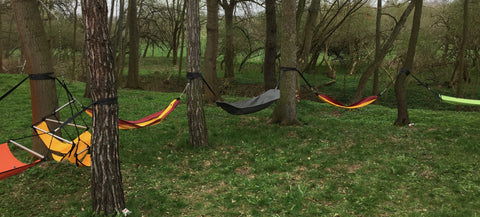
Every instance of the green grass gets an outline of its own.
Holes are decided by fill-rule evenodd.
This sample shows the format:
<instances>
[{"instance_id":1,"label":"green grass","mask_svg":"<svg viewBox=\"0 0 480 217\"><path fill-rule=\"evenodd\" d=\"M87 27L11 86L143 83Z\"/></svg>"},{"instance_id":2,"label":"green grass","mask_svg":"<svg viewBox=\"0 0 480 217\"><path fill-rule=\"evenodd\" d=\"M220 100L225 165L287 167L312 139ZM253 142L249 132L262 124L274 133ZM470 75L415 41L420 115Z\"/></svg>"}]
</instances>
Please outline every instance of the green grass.
<instances>
[{"instance_id":1,"label":"green grass","mask_svg":"<svg viewBox=\"0 0 480 217\"><path fill-rule=\"evenodd\" d=\"M120 131L120 155L126 206L132 212L131 216L474 216L480 214L479 126L480 118L477 112L457 112L420 93L423 89L410 84L409 99L409 114L414 127L395 127L396 109L392 108L393 89L381 101L383 105L371 105L354 111L339 109L317 101L301 100L297 106L297 117L303 125L284 127L266 124L274 106L257 113L241 116L233 116L212 105L205 106L210 147L195 150L188 143L188 129L185 98L169 117L159 125L141 129ZM0 216L91 216L90 183L90 170L65 163L46 162L23 173L0 181ZM31 121L28 82L0 103L0 138L1 142L29 134ZM119 89L120 118L136 119L164 108L178 93L166 93ZM2 94L22 79L23 75L0 74L0 90ZM81 98L85 84L74 82L68 86L85 106L90 100ZM337 97L342 97L343 82L322 89ZM318 84L326 79L320 76L309 78ZM234 101L242 98L225 95L225 100ZM15 154L24 157L22 150L14 149ZM355 82L348 79L349 91ZM352 93L347 92L345 99Z\"/></svg>"}]
</instances>

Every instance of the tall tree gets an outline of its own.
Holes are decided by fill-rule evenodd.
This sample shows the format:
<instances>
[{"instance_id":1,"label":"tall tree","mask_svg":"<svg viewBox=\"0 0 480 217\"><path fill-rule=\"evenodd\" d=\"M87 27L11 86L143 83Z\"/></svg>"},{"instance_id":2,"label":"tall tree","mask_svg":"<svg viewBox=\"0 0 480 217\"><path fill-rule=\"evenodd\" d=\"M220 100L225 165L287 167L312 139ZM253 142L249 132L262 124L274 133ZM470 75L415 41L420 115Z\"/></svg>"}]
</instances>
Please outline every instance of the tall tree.
<instances>
[{"instance_id":1,"label":"tall tree","mask_svg":"<svg viewBox=\"0 0 480 217\"><path fill-rule=\"evenodd\" d=\"M233 21L235 8L238 1L236 0L220 0L220 6L224 9L225 17L225 28L224 51L225 73L224 78L234 78L234 56L235 58L234 40Z\"/></svg>"},{"instance_id":2,"label":"tall tree","mask_svg":"<svg viewBox=\"0 0 480 217\"><path fill-rule=\"evenodd\" d=\"M218 0L207 0L207 22L206 26L207 34L207 40L206 42L204 71L205 79L212 89L214 93L208 90L205 90L205 102L210 103L216 102L219 97L218 84L218 78L216 69L217 67L218 40L219 37L218 30L219 25L218 14L219 9Z\"/></svg>"},{"instance_id":3,"label":"tall tree","mask_svg":"<svg viewBox=\"0 0 480 217\"><path fill-rule=\"evenodd\" d=\"M265 52L264 61L264 86L265 90L271 89L275 88L276 85L275 66L277 54L277 37L276 4L276 0L265 0L266 28Z\"/></svg>"},{"instance_id":4,"label":"tall tree","mask_svg":"<svg viewBox=\"0 0 480 217\"><path fill-rule=\"evenodd\" d=\"M304 71L308 62L308 57L311 51L313 34L316 24L317 19L319 14L320 6L320 0L312 0L308 11L308 15L305 24L303 36L303 40L301 40L301 46L299 46L299 60L298 60L300 71Z\"/></svg>"},{"instance_id":5,"label":"tall tree","mask_svg":"<svg viewBox=\"0 0 480 217\"><path fill-rule=\"evenodd\" d=\"M281 17L282 21L281 48L281 59L280 64L283 68L282 78L280 84L280 90L281 96L271 116L271 123L277 123L281 125L295 125L299 124L296 113L296 86L297 72L292 69L296 68L296 20L291 18L295 16L295 0L282 0L282 11Z\"/></svg>"},{"instance_id":6,"label":"tall tree","mask_svg":"<svg viewBox=\"0 0 480 217\"><path fill-rule=\"evenodd\" d=\"M375 59L380 59L381 57L381 36L382 32L381 29L382 9L382 0L377 0L376 28L375 31ZM374 78L372 92L372 94L377 94L379 90L379 69L378 67L373 71ZM378 101L374 102L377 103L377 102Z\"/></svg>"},{"instance_id":7,"label":"tall tree","mask_svg":"<svg viewBox=\"0 0 480 217\"><path fill-rule=\"evenodd\" d=\"M201 60L200 24L199 1L197 0L187 0L187 76L190 81L187 90L187 112L189 127L190 143L195 147L201 147L208 146L208 137L202 98L203 88L203 84L200 78Z\"/></svg>"},{"instance_id":8,"label":"tall tree","mask_svg":"<svg viewBox=\"0 0 480 217\"><path fill-rule=\"evenodd\" d=\"M413 0L415 7L415 11L413 17L413 22L412 27L407 53L402 67L409 70L413 70L415 53L420 29L421 19L422 14L423 0ZM395 82L395 94L397 101L397 119L393 125L402 126L406 125L410 123L407 106L407 101L406 97L407 93L405 86L405 82L407 74L401 73Z\"/></svg>"},{"instance_id":9,"label":"tall tree","mask_svg":"<svg viewBox=\"0 0 480 217\"><path fill-rule=\"evenodd\" d=\"M379 68L383 61L383 60L388 53L394 42L400 33L409 15L415 6L412 0L406 8L397 22L387 41L385 41L379 54L375 56L375 60L371 63L369 65L365 71L361 76L356 91L350 101L355 102L361 99L365 90L368 80L376 69Z\"/></svg>"},{"instance_id":10,"label":"tall tree","mask_svg":"<svg viewBox=\"0 0 480 217\"><path fill-rule=\"evenodd\" d=\"M98 214L110 215L121 212L125 207L123 188L119 157L118 116L117 91L115 84L114 62L110 47L108 26L107 24L108 10L106 0L83 0L83 8L82 6L85 28L85 46L88 53L88 62L91 81L91 89L92 101L95 102L93 106L92 135L92 145L90 151L92 160L91 173L91 192L93 209Z\"/></svg>"},{"instance_id":11,"label":"tall tree","mask_svg":"<svg viewBox=\"0 0 480 217\"><path fill-rule=\"evenodd\" d=\"M462 88L464 81L469 79L468 78L466 62L466 47L468 38L469 26L469 0L463 0L463 14L462 37L460 46L457 53L454 73L452 75L450 83L455 85L451 85L456 87L456 97L463 97Z\"/></svg>"},{"instance_id":12,"label":"tall tree","mask_svg":"<svg viewBox=\"0 0 480 217\"><path fill-rule=\"evenodd\" d=\"M28 73L31 75L49 73L54 72L54 65L49 43L40 14L38 1L29 0L16 0L11 2L15 20L22 46L22 51L26 61ZM50 79L42 80L31 79L30 83L32 118L32 123L36 123L54 111L58 103L55 85L55 80ZM32 149L44 155L48 153L48 150L38 137L33 137Z\"/></svg>"},{"instance_id":13,"label":"tall tree","mask_svg":"<svg viewBox=\"0 0 480 217\"><path fill-rule=\"evenodd\" d=\"M131 88L139 88L139 31L137 19L137 0L128 0L128 9L127 18L129 33L129 58L128 77L126 87Z\"/></svg>"}]
</instances>

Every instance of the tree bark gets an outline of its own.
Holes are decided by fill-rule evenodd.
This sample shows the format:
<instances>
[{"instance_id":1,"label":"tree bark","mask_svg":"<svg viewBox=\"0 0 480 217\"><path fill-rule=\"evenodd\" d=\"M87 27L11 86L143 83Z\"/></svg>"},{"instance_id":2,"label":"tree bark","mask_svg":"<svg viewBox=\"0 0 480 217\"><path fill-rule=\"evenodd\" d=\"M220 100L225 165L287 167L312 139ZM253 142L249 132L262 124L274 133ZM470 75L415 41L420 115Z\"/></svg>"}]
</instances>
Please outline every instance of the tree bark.
<instances>
[{"instance_id":1,"label":"tree bark","mask_svg":"<svg viewBox=\"0 0 480 217\"><path fill-rule=\"evenodd\" d=\"M128 77L126 87L136 89L140 87L139 82L139 32L137 18L137 0L128 0L128 12L127 16L129 31L129 58Z\"/></svg>"},{"instance_id":2,"label":"tree bark","mask_svg":"<svg viewBox=\"0 0 480 217\"><path fill-rule=\"evenodd\" d=\"M375 59L380 59L381 57L381 33L382 35L381 28L382 8L382 0L378 0L377 3L376 25L375 36ZM373 71L374 78L372 90L372 94L377 94L379 90L379 67L378 67ZM378 103L376 100L374 103Z\"/></svg>"},{"instance_id":3,"label":"tree bark","mask_svg":"<svg viewBox=\"0 0 480 217\"><path fill-rule=\"evenodd\" d=\"M383 61L389 50L392 46L397 37L400 33L408 17L412 10L413 10L414 6L413 2L410 2L398 21L395 26L387 41L383 44L381 52L378 56L367 68L360 78L356 91L351 100L351 102L355 102L361 99L363 95L365 89L369 78L375 70L375 69L379 68Z\"/></svg>"},{"instance_id":4,"label":"tree bark","mask_svg":"<svg viewBox=\"0 0 480 217\"><path fill-rule=\"evenodd\" d=\"M187 112L189 127L190 143L195 147L203 147L208 146L208 141L207 130L204 112L202 95L203 91L203 85L202 80L198 78L190 79L187 91ZM194 73L200 73L201 65L201 53L200 30L199 0L187 0L187 72Z\"/></svg>"},{"instance_id":5,"label":"tree bark","mask_svg":"<svg viewBox=\"0 0 480 217\"><path fill-rule=\"evenodd\" d=\"M227 78L234 78L234 52L235 52L234 48L234 44L233 21L233 14L236 2L235 0L231 0L229 4L227 0L225 0L223 4L221 4L224 10L225 14L225 42L224 40L225 45L224 49L225 73L224 77Z\"/></svg>"},{"instance_id":6,"label":"tree bark","mask_svg":"<svg viewBox=\"0 0 480 217\"><path fill-rule=\"evenodd\" d=\"M92 145L90 151L92 161L91 172L91 188L93 209L96 214L101 214L110 215L116 213L120 214L122 210L125 206L119 157L118 116L117 90L115 84L114 60L110 49L109 34L107 22L107 5L106 0L83 0L83 9L85 28L85 46L88 53L88 60L91 82L91 89L92 101L97 103L93 104L92 137Z\"/></svg>"},{"instance_id":7,"label":"tree bark","mask_svg":"<svg viewBox=\"0 0 480 217\"><path fill-rule=\"evenodd\" d=\"M277 81L275 74L275 70L277 51L277 32L276 13L276 9L275 5L276 0L265 0L266 20L266 32L265 49L264 66L263 64L264 70L264 80L265 90L271 89L275 88Z\"/></svg>"},{"instance_id":8,"label":"tree bark","mask_svg":"<svg viewBox=\"0 0 480 217\"><path fill-rule=\"evenodd\" d=\"M455 70L452 76L450 81L451 85L456 87L456 97L463 97L462 88L464 81L468 80L468 76L466 68L466 45L468 37L469 26L469 13L468 15L469 7L469 0L463 0L463 21L462 40L459 48L457 53ZM457 106L457 110L460 109L460 106Z\"/></svg>"},{"instance_id":9,"label":"tree bark","mask_svg":"<svg viewBox=\"0 0 480 217\"><path fill-rule=\"evenodd\" d=\"M416 46L418 39L421 21L423 2L423 0L415 0L411 1L415 4L415 11L413 17L413 21L411 33L409 41L408 49L403 67L409 70L413 70ZM406 125L410 123L407 106L407 98L406 100L407 91L405 87L406 73L400 74L395 82L395 94L397 101L397 119L393 125L402 126Z\"/></svg>"},{"instance_id":10,"label":"tree bark","mask_svg":"<svg viewBox=\"0 0 480 217\"><path fill-rule=\"evenodd\" d=\"M217 0L207 0L207 22L206 27L207 33L207 37L205 53L205 60L204 71L205 79L212 89L214 93L213 93L205 87L205 101L208 103L213 103L219 99L218 82L218 78L216 69L217 65L218 43L219 34L218 33L218 12L219 6Z\"/></svg>"},{"instance_id":11,"label":"tree bark","mask_svg":"<svg viewBox=\"0 0 480 217\"><path fill-rule=\"evenodd\" d=\"M11 1L14 17L22 46L22 51L27 64L27 69L29 74L41 74L54 72L52 55L38 6L38 2L29 0L16 0ZM58 103L55 81L51 79L47 80L35 80L31 79L30 83L32 118L32 123L37 123L43 118L52 113L55 109ZM32 149L45 156L49 151L38 137L33 137Z\"/></svg>"},{"instance_id":12,"label":"tree bark","mask_svg":"<svg viewBox=\"0 0 480 217\"><path fill-rule=\"evenodd\" d=\"M297 72L293 70L285 70L282 75L282 78L280 84L280 90L281 96L277 103L277 104L271 117L271 123L277 123L281 125L298 125L299 123L296 113L296 86ZM282 20L281 49L281 67L296 68L296 23L295 19L290 18L295 17L295 0L282 0Z\"/></svg>"},{"instance_id":13,"label":"tree bark","mask_svg":"<svg viewBox=\"0 0 480 217\"><path fill-rule=\"evenodd\" d=\"M311 4L309 8L307 19L305 23L303 38L302 42L301 40L301 45L299 49L300 57L299 55L298 61L299 67L302 72L304 72L307 64L309 63L308 59L311 49L312 45L312 41L314 29L316 25L317 19L319 14L320 6L320 0L312 0Z\"/></svg>"}]
</instances>

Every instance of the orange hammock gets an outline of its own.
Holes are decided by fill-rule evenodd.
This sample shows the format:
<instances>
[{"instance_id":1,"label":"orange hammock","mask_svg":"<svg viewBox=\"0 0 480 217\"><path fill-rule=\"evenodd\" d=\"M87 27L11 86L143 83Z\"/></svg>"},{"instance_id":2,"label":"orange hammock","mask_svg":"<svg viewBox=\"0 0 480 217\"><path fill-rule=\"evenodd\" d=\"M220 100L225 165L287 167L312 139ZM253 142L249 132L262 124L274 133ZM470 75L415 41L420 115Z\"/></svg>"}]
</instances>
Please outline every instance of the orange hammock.
<instances>
[{"instance_id":1,"label":"orange hammock","mask_svg":"<svg viewBox=\"0 0 480 217\"><path fill-rule=\"evenodd\" d=\"M147 116L138 120L131 121L129 120L125 120L119 119L119 129L136 129L151 126L158 124L162 121L176 108L180 101L180 98L176 98L163 110L160 111ZM92 110L87 108L86 113L91 116L92 116Z\"/></svg>"},{"instance_id":2,"label":"orange hammock","mask_svg":"<svg viewBox=\"0 0 480 217\"><path fill-rule=\"evenodd\" d=\"M370 96L362 99L357 102L353 103L349 105L345 105L326 95L318 94L317 94L320 99L325 102L335 106L337 107L350 109L354 109L363 107L372 103L376 100L378 99L378 95Z\"/></svg>"},{"instance_id":3,"label":"orange hammock","mask_svg":"<svg viewBox=\"0 0 480 217\"><path fill-rule=\"evenodd\" d=\"M298 73L305 82L310 89L323 101L331 105L342 108L351 109L361 108L370 104L377 100L395 81L401 73L405 73L405 71L401 70L393 80L386 86L384 90L377 95L366 97L356 102L349 105L342 104L331 97L323 94L318 94L306 79L303 74L298 69L289 67L283 67L280 69L285 70L290 70L297 71Z\"/></svg>"},{"instance_id":4,"label":"orange hammock","mask_svg":"<svg viewBox=\"0 0 480 217\"><path fill-rule=\"evenodd\" d=\"M11 152L8 146L8 143L4 143L0 145L0 180L4 179L22 172L31 167L36 165L41 161L40 159L28 164L26 164L18 160ZM37 156L42 158L44 157L42 156Z\"/></svg>"}]
</instances>

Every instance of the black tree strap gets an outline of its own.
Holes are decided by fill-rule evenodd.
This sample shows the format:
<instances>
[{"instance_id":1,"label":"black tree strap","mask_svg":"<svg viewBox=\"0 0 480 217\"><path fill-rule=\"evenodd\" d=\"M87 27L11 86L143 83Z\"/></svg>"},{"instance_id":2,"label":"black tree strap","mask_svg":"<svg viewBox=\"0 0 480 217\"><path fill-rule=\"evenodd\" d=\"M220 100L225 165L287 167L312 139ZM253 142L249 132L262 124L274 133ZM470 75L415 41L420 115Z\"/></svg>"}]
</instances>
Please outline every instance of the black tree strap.
<instances>
[{"instance_id":1,"label":"black tree strap","mask_svg":"<svg viewBox=\"0 0 480 217\"><path fill-rule=\"evenodd\" d=\"M202 77L202 74L199 72L187 72L186 77L186 78L190 80L194 80L194 79Z\"/></svg>"},{"instance_id":2,"label":"black tree strap","mask_svg":"<svg viewBox=\"0 0 480 217\"><path fill-rule=\"evenodd\" d=\"M54 80L57 78L54 76L54 72L46 72L48 73L34 74L30 74L29 77L31 80Z\"/></svg>"},{"instance_id":3,"label":"black tree strap","mask_svg":"<svg viewBox=\"0 0 480 217\"><path fill-rule=\"evenodd\" d=\"M28 79L35 80L49 80L54 79L56 78L52 75L55 73L51 72L47 72L49 73L35 74L30 74L30 75L26 77L11 89L3 95L0 97L0 101L10 94L17 88L22 84Z\"/></svg>"},{"instance_id":4,"label":"black tree strap","mask_svg":"<svg viewBox=\"0 0 480 217\"><path fill-rule=\"evenodd\" d=\"M216 96L216 94L213 90L212 88L200 72L187 72L186 76L190 81L198 78L201 78L202 80L208 88L213 95Z\"/></svg>"},{"instance_id":5,"label":"black tree strap","mask_svg":"<svg viewBox=\"0 0 480 217\"><path fill-rule=\"evenodd\" d=\"M297 68L291 67L281 67L280 69L283 71L296 71L301 77L305 82L310 89L318 96L317 91L315 91L313 87L307 80L304 76L302 72L300 72Z\"/></svg>"},{"instance_id":6,"label":"black tree strap","mask_svg":"<svg viewBox=\"0 0 480 217\"><path fill-rule=\"evenodd\" d=\"M11 93L17 88L30 77L27 77L25 78L11 89L3 95L0 97L0 101L2 100Z\"/></svg>"},{"instance_id":7,"label":"black tree strap","mask_svg":"<svg viewBox=\"0 0 480 217\"><path fill-rule=\"evenodd\" d=\"M410 71L408 69L404 68L402 68L398 74L397 74L393 80L389 82L385 88L378 94L376 95L380 97L381 96L387 91L390 87L398 78L402 73L404 73L408 76L410 73Z\"/></svg>"}]
</instances>

